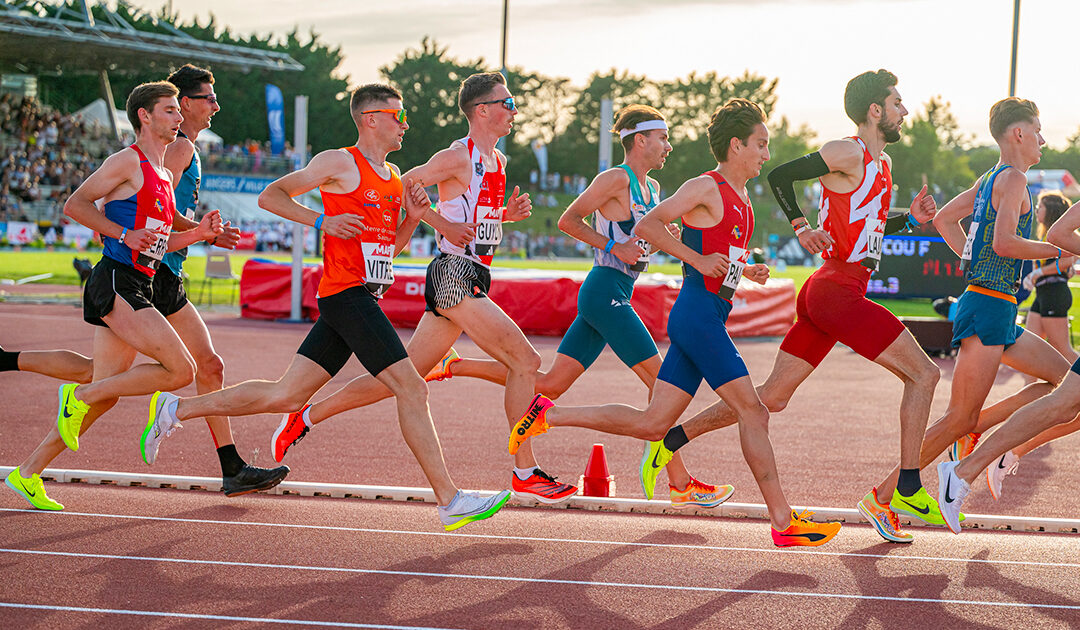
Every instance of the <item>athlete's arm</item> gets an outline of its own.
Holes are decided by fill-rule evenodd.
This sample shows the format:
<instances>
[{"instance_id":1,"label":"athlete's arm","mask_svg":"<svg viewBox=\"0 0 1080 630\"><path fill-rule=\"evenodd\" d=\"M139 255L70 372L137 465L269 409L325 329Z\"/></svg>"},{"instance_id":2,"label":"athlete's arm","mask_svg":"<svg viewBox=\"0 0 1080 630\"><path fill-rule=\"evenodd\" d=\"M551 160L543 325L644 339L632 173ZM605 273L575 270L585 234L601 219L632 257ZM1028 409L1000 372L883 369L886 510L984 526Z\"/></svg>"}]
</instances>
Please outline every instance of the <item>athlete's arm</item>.
<instances>
[{"instance_id":1,"label":"athlete's arm","mask_svg":"<svg viewBox=\"0 0 1080 630\"><path fill-rule=\"evenodd\" d=\"M1080 226L1080 201L1069 208L1049 229L1046 236L1049 243L1071 253L1080 255L1080 235L1076 231Z\"/></svg>"},{"instance_id":2,"label":"athlete's arm","mask_svg":"<svg viewBox=\"0 0 1080 630\"><path fill-rule=\"evenodd\" d=\"M816 254L832 246L832 238L823 230L810 229L809 222L796 201L793 185L795 181L814 179L830 173L830 168L820 150L779 166L771 171L767 178L775 198L794 229L801 245L810 253ZM829 143L821 149L824 151L834 143Z\"/></svg>"},{"instance_id":3,"label":"athlete's arm","mask_svg":"<svg viewBox=\"0 0 1080 630\"><path fill-rule=\"evenodd\" d=\"M175 189L175 183L179 182L183 173L191 163L194 153L194 146L189 139L183 138L179 138L167 146L164 156L164 166L170 171ZM198 224L192 221L193 225Z\"/></svg>"},{"instance_id":4,"label":"athlete's arm","mask_svg":"<svg viewBox=\"0 0 1080 630\"><path fill-rule=\"evenodd\" d=\"M73 220L103 235L118 239L123 236L123 244L136 251L141 251L153 245L158 240L154 232L146 229L130 230L125 231L123 227L107 218L94 203L98 200L102 199L130 180L130 174L140 170L138 157L134 151L125 149L107 158L97 170L88 177L68 199L62 212Z\"/></svg>"},{"instance_id":5,"label":"athlete's arm","mask_svg":"<svg viewBox=\"0 0 1080 630\"><path fill-rule=\"evenodd\" d=\"M414 182L411 188L402 188L402 206L405 210L405 215L398 226L395 235L395 257L408 245L416 228L419 224L424 213L429 209L431 203L423 186L418 182ZM401 173L396 165L388 165L396 172Z\"/></svg>"},{"instance_id":6,"label":"athlete's arm","mask_svg":"<svg viewBox=\"0 0 1080 630\"><path fill-rule=\"evenodd\" d=\"M933 225L938 232L957 256L962 256L966 239L966 235L959 222L964 218L972 214L977 190L978 182L974 186L956 196L937 212L933 219Z\"/></svg>"},{"instance_id":7,"label":"athlete's arm","mask_svg":"<svg viewBox=\"0 0 1080 630\"><path fill-rule=\"evenodd\" d=\"M464 174L469 175L471 166L468 153L462 145L456 144L435 154L424 164L413 168L402 176L403 183L406 189L411 189L412 183L417 182L422 186L438 185L440 199L449 199L463 193L468 185L459 178ZM476 224L451 222L440 215L436 210L429 208L423 216L423 221L441 234L451 242L459 246L463 246L474 240Z\"/></svg>"},{"instance_id":8,"label":"athlete's arm","mask_svg":"<svg viewBox=\"0 0 1080 630\"><path fill-rule=\"evenodd\" d=\"M305 225L313 226L322 214L297 202L293 198L320 187L332 185L355 162L347 152L336 150L329 150L317 154L304 168L284 176L270 183L259 196L258 203L260 207L281 217ZM346 213L333 216L327 216L322 220L321 229L330 235L339 238L351 238L360 234L364 229L362 218L354 214Z\"/></svg>"},{"instance_id":9,"label":"athlete's arm","mask_svg":"<svg viewBox=\"0 0 1080 630\"><path fill-rule=\"evenodd\" d=\"M720 194L713 179L705 175L690 180L683 184L675 194L661 202L644 216L634 228L635 235L644 238L658 248L689 264L706 276L720 277L727 273L730 261L726 255L718 253L702 255L673 237L669 232L666 225L691 213L700 207L708 208L710 200L715 203L720 215L712 214L713 226L722 219L722 201L718 201Z\"/></svg>"},{"instance_id":10,"label":"athlete's arm","mask_svg":"<svg viewBox=\"0 0 1080 630\"><path fill-rule=\"evenodd\" d=\"M199 241L213 239L223 231L219 210L212 210L206 213L194 229L179 232L174 231L170 234L166 251L174 251L188 246Z\"/></svg>"},{"instance_id":11,"label":"athlete's arm","mask_svg":"<svg viewBox=\"0 0 1080 630\"><path fill-rule=\"evenodd\" d=\"M1056 257L1060 254L1057 247L1049 243L1026 239L1016 234L1017 227L1023 204L1029 200L1026 175L1015 169L1007 169L998 176L994 183L993 195L997 210L992 245L994 252L1000 256L1016 259L1039 259Z\"/></svg>"},{"instance_id":12,"label":"athlete's arm","mask_svg":"<svg viewBox=\"0 0 1080 630\"><path fill-rule=\"evenodd\" d=\"M610 201L618 199L621 191L626 190L629 185L629 175L621 168L607 170L599 174L580 196L573 201L559 218L558 226L561 231L574 238L597 249L603 249L608 245L609 237L598 232L586 223L585 217L600 209ZM645 251L632 240L622 243L615 243L610 250L618 259L627 264L634 264Z\"/></svg>"},{"instance_id":13,"label":"athlete's arm","mask_svg":"<svg viewBox=\"0 0 1080 630\"><path fill-rule=\"evenodd\" d=\"M886 219L884 234L889 235L922 225L932 220L937 211L936 202L927 192L927 187L925 183L913 200L908 213Z\"/></svg>"}]
</instances>

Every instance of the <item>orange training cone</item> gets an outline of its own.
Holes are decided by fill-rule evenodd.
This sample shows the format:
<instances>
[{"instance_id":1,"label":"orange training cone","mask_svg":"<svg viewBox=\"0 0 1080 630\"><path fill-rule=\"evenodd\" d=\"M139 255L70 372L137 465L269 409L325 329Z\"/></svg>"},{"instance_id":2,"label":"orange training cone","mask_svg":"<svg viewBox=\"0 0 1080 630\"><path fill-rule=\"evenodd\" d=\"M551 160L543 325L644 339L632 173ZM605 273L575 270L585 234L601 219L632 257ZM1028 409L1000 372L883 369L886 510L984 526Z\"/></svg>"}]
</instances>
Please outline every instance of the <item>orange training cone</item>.
<instances>
[{"instance_id":1,"label":"orange training cone","mask_svg":"<svg viewBox=\"0 0 1080 630\"><path fill-rule=\"evenodd\" d=\"M614 495L615 491L614 475L610 476L603 444L594 444L586 466L585 472L580 481L581 494L585 496L606 497Z\"/></svg>"}]
</instances>

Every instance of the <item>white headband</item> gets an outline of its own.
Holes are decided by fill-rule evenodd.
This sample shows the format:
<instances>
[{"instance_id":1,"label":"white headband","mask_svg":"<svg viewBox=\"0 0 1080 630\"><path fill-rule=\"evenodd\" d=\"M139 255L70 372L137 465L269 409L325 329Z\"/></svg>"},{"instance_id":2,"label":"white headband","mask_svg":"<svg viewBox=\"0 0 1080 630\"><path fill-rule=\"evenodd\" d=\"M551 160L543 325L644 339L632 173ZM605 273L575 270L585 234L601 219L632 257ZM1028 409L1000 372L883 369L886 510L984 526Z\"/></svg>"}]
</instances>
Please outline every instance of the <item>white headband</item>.
<instances>
[{"instance_id":1,"label":"white headband","mask_svg":"<svg viewBox=\"0 0 1080 630\"><path fill-rule=\"evenodd\" d=\"M629 135L640 132L654 130L668 130L665 120L649 120L647 121L640 122L632 128L619 130L620 139L627 137Z\"/></svg>"}]
</instances>

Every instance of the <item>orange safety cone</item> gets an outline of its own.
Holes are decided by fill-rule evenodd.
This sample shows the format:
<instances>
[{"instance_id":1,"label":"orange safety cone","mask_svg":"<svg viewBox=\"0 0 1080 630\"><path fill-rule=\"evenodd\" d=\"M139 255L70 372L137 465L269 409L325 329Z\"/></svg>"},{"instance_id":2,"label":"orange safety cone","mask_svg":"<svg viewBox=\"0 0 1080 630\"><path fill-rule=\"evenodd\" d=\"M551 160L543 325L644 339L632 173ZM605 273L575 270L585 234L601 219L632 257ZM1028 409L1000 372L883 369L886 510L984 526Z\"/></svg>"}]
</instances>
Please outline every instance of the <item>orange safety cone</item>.
<instances>
[{"instance_id":1,"label":"orange safety cone","mask_svg":"<svg viewBox=\"0 0 1080 630\"><path fill-rule=\"evenodd\" d=\"M610 475L603 444L594 444L586 466L585 472L579 482L580 491L583 496L607 497L615 495L615 487L614 476Z\"/></svg>"}]
</instances>

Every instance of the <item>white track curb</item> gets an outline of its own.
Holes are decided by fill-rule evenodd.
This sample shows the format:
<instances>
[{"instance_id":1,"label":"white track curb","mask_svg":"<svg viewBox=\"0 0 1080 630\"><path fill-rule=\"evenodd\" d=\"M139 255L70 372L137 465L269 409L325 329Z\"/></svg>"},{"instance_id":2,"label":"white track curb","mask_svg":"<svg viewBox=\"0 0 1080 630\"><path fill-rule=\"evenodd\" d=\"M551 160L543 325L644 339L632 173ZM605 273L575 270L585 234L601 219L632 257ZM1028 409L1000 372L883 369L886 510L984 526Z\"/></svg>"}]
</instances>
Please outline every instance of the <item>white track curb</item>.
<instances>
[{"instance_id":1,"label":"white track curb","mask_svg":"<svg viewBox=\"0 0 1080 630\"><path fill-rule=\"evenodd\" d=\"M676 511L668 501L635 499L614 497L610 498L576 496L557 505L543 505L531 499L515 497L513 504L518 506L539 507L634 513L691 515L734 518L768 519L765 505L727 502L713 509L692 508ZM45 469L42 479L53 482L212 491L221 492L223 483L217 478L85 470ZM271 494L401 501L406 502L435 502L434 492L429 488L374 486L331 483L286 481L266 493ZM963 526L970 528L1055 533L1080 533L1080 519L1065 519L968 514ZM851 523L868 522L856 509L809 507L817 520L841 521ZM0 465L0 474L7 475L14 467ZM912 523L905 517L901 516L901 522ZM480 493L493 494L490 490Z\"/></svg>"}]
</instances>

